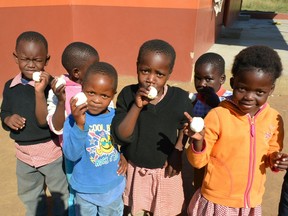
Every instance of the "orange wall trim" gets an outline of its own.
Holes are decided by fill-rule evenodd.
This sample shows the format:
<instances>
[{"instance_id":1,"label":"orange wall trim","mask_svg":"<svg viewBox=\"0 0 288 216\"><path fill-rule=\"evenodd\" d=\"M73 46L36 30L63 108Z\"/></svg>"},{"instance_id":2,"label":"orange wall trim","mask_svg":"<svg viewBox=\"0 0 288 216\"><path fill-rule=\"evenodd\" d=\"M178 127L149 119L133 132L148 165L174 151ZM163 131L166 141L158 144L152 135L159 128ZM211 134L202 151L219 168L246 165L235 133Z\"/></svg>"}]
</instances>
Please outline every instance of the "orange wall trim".
<instances>
[{"instance_id":1,"label":"orange wall trim","mask_svg":"<svg viewBox=\"0 0 288 216\"><path fill-rule=\"evenodd\" d=\"M2 92L3 86L6 80L15 76L19 71L18 66L15 64L12 53L15 47L15 41L18 35L24 31L37 31L41 33L47 38L49 45L49 53L51 56L48 66L44 69L53 75L59 75L66 72L61 64L61 56L64 49L68 44L74 41L82 41L92 45L99 52L101 61L105 61L111 63L117 70L120 75L135 76L136 70L136 60L139 48L144 41L156 38L163 39L170 43L175 48L177 55L174 70L171 76L170 80L185 81L191 81L193 76L193 65L195 61L200 55L208 50L214 42L215 38L215 16L211 0L190 0L191 4L188 4L188 0L170 0L166 0L161 6L159 0L151 0L141 1L141 6L132 7L134 1L130 0L125 1L126 5L130 6L111 6L116 0L99 0L95 6L95 1L48 0L53 5L39 6L40 2L49 4L47 0L37 1L38 5L35 8L36 1L10 1L6 1L6 5L14 3L18 3L18 7L0 7L0 20L5 20L1 27L6 30L0 33L0 45L2 52L0 52L0 58L2 61L2 66L7 72L2 74L0 81L0 92ZM180 8L164 8L175 6L187 7L193 5L196 7L196 1L202 9ZM19 6L20 2L25 2L26 6ZM101 6L98 4L103 3L111 5L107 6ZM117 4L124 3L122 0L117 0ZM147 3L147 7L143 7L143 2ZM94 2L94 5L84 5L89 3ZM27 6L27 3L34 4L33 6ZM58 2L64 5L54 5ZM76 2L83 5L74 5Z\"/></svg>"},{"instance_id":2,"label":"orange wall trim","mask_svg":"<svg viewBox=\"0 0 288 216\"><path fill-rule=\"evenodd\" d=\"M78 5L108 6L131 7L142 7L161 8L196 9L210 6L212 2L206 1L202 1L200 4L199 1L193 0L155 0L143 0L139 1L131 0L40 0L42 1L36 0L13 0L15 1L0 0L0 7L14 7L37 6L53 6L74 5Z\"/></svg>"}]
</instances>

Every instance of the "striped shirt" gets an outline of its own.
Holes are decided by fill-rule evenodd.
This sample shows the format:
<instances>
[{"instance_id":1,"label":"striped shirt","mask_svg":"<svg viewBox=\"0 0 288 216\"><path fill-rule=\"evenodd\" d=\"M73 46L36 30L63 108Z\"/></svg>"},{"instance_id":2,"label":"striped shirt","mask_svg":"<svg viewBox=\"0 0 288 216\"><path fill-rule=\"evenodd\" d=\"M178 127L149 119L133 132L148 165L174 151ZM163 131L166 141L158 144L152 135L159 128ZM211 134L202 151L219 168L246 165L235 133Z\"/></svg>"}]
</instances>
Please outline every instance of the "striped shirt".
<instances>
[{"instance_id":1,"label":"striped shirt","mask_svg":"<svg viewBox=\"0 0 288 216\"><path fill-rule=\"evenodd\" d=\"M204 102L200 100L197 98L194 106L193 107L193 113L195 117L200 117L204 118L207 114L212 108ZM221 87L217 93L216 94L218 95L220 102L224 100L229 96L232 95L232 92Z\"/></svg>"}]
</instances>

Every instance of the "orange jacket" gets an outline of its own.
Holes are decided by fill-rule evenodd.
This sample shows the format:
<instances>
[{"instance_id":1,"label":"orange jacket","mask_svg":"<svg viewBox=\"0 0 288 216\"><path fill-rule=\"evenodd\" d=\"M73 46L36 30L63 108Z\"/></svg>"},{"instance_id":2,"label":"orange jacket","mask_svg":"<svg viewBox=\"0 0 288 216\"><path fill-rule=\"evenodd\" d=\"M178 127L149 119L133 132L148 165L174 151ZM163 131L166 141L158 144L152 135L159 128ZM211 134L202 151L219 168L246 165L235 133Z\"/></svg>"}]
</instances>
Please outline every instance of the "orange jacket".
<instances>
[{"instance_id":1,"label":"orange jacket","mask_svg":"<svg viewBox=\"0 0 288 216\"><path fill-rule=\"evenodd\" d=\"M264 185L266 178L266 168L270 166L270 154L276 151L281 151L283 146L284 131L282 118L278 112L266 103L254 117L241 113L234 104L226 100L220 103L219 107L212 109L205 118L205 148L202 152L197 152L193 149L193 145L189 146L187 150L187 156L189 161L194 167L199 168L207 165L206 172L201 190L202 195L211 202L235 208L246 207L254 207L261 204L263 195L265 190Z\"/></svg>"}]
</instances>

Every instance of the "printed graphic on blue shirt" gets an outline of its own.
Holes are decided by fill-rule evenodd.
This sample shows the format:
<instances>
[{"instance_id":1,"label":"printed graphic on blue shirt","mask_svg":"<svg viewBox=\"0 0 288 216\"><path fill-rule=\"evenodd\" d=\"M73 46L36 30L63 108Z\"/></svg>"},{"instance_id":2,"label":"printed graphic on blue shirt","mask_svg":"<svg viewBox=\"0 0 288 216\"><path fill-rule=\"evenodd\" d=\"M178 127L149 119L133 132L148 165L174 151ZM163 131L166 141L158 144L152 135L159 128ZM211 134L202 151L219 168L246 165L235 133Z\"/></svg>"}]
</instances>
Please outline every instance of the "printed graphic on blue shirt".
<instances>
[{"instance_id":1,"label":"printed graphic on blue shirt","mask_svg":"<svg viewBox=\"0 0 288 216\"><path fill-rule=\"evenodd\" d=\"M86 148L90 155L90 161L97 167L99 167L118 160L119 156L119 154L113 145L110 134L110 125L96 124L94 124L89 126L89 133L88 131L89 138L89 142L90 146Z\"/></svg>"}]
</instances>

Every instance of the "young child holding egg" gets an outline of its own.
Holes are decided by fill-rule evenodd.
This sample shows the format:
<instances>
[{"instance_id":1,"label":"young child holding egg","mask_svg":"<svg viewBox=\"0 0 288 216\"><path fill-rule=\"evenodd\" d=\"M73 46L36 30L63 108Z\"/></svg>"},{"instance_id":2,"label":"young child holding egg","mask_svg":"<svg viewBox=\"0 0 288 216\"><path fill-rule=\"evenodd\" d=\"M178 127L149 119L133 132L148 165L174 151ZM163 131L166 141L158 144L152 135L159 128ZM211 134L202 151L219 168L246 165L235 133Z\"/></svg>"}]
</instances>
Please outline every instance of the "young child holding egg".
<instances>
[{"instance_id":1,"label":"young child holding egg","mask_svg":"<svg viewBox=\"0 0 288 216\"><path fill-rule=\"evenodd\" d=\"M163 216L178 215L183 211L184 203L183 183L181 176L181 167L183 147L187 141L183 137L182 127L186 120L184 114L185 111L192 114L192 105L187 92L180 88L167 85L167 82L172 72L176 56L174 48L168 43L162 40L155 39L147 41L140 47L137 60L137 69L138 83L124 87L117 99L117 105L116 114L112 123L112 131L114 139L121 145L121 149L128 161L127 180L127 185L124 194L124 204L129 207L126 213L132 212L133 215L141 211L151 212L155 216Z\"/></svg>"},{"instance_id":2,"label":"young child holding egg","mask_svg":"<svg viewBox=\"0 0 288 216\"><path fill-rule=\"evenodd\" d=\"M190 99L192 99L194 116L200 117L204 118L211 109L215 107L228 96L232 95L232 92L224 88L223 85L226 79L225 70L225 61L221 55L211 52L209 52L202 55L196 60L194 70L194 85L197 92L196 94L190 93Z\"/></svg>"},{"instance_id":3,"label":"young child holding egg","mask_svg":"<svg viewBox=\"0 0 288 216\"><path fill-rule=\"evenodd\" d=\"M193 113L194 117L199 117L204 118L211 109L218 106L219 103L232 94L232 92L224 88L223 85L226 79L225 70L225 61L221 55L212 52L208 52L203 54L196 60L194 70L194 86L197 92L196 94L190 93L189 96L192 101L193 105ZM191 190L187 192L188 200L192 195L194 191L201 187L203 180L205 172L205 167L200 169L194 168L188 163L187 169L188 167L193 173L193 188L191 185ZM192 193L189 192L192 191Z\"/></svg>"},{"instance_id":4,"label":"young child holding egg","mask_svg":"<svg viewBox=\"0 0 288 216\"><path fill-rule=\"evenodd\" d=\"M86 99L85 95L82 91L82 81L88 67L94 63L99 61L99 56L97 50L89 44L82 42L73 42L66 46L62 54L62 64L65 69L67 73L55 78L51 83L52 90L49 91L47 102L45 101L48 105L48 110L47 121L50 128L55 134L59 135L62 145L62 138L64 122L67 116L71 113L70 104L70 100L75 97L78 99L76 105L81 105L82 103L86 103ZM70 196L69 197L68 204L69 216L75 215L74 198L74 193L73 188L69 187ZM65 170L68 181L70 179L75 163L65 158ZM113 101L112 100L108 106L113 107ZM122 154L120 159L125 160Z\"/></svg>"},{"instance_id":5,"label":"young child holding egg","mask_svg":"<svg viewBox=\"0 0 288 216\"><path fill-rule=\"evenodd\" d=\"M88 67L92 64L99 61L99 57L98 53L95 48L88 44L83 42L73 42L66 46L62 54L62 64L68 74L64 74L59 77L55 77L51 82L51 88L52 88L49 92L48 99L43 102L46 107L46 111L48 106L48 113L45 117L45 121L47 121L50 128L55 134L59 135L59 138L62 146L62 138L64 122L67 116L71 113L70 106L70 100L73 96L82 91L81 83L84 76ZM74 198L74 193L73 189L69 186L68 212L69 216L75 215ZM74 163L70 161L65 158L65 164L64 162L66 177L67 175L68 183L72 172Z\"/></svg>"},{"instance_id":6,"label":"young child holding egg","mask_svg":"<svg viewBox=\"0 0 288 216\"><path fill-rule=\"evenodd\" d=\"M280 77L282 69L281 59L276 51L266 46L252 46L244 49L235 57L230 82L233 92L232 96L228 97L206 115L205 120L205 127L200 133L195 133L190 129L189 124L185 124L184 132L189 138L190 145L187 149L187 155L188 159L193 166L199 168L207 165L207 169L201 189L198 189L192 197L188 210L188 215L261 215L261 204L263 195L265 190L264 185L266 178L266 168L270 168L275 171L287 169L288 165L287 154L281 153L283 146L284 130L282 117L275 109L271 108L267 102L268 97L271 95L275 87L275 81ZM187 113L185 114L190 123L193 118Z\"/></svg>"},{"instance_id":7,"label":"young child holding egg","mask_svg":"<svg viewBox=\"0 0 288 216\"><path fill-rule=\"evenodd\" d=\"M67 210L68 190L68 185L63 170L63 166L62 150L57 136L51 132L45 119L47 114L47 110L46 99L50 88L49 84L51 77L45 70L45 66L48 64L50 57L48 53L48 45L47 41L43 35L37 32L28 31L20 34L17 39L14 55L15 61L19 65L20 72L17 76L6 83L3 94L3 99L1 107L1 117L3 129L10 131L10 137L15 140L16 155L17 163L16 168L17 172L18 196L25 206L27 215L47 214L48 210L46 201L45 186L47 186L51 194L54 205L52 210L54 215L66 215ZM36 118L39 114L40 119Z\"/></svg>"},{"instance_id":8,"label":"young child holding egg","mask_svg":"<svg viewBox=\"0 0 288 216\"><path fill-rule=\"evenodd\" d=\"M111 121L115 114L115 109L108 106L117 92L118 76L116 70L112 65L104 62L96 62L88 68L82 83L83 91L87 99L86 103L77 105L78 100L74 97L70 100L71 114L67 118L64 124L63 141L63 150L65 157L74 162L74 167L70 181L70 185L75 191L76 203L75 207L76 215L86 216L93 215L122 216L124 207L122 196L126 184L125 177L126 170L121 165L121 157L117 145L111 137Z\"/></svg>"}]
</instances>

